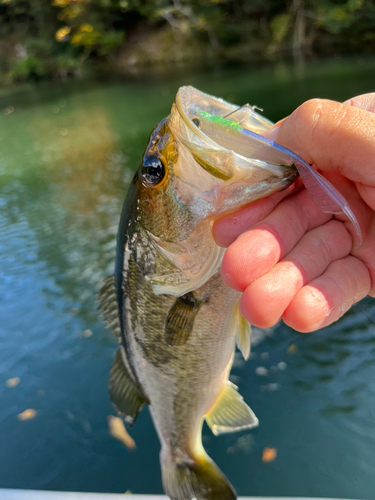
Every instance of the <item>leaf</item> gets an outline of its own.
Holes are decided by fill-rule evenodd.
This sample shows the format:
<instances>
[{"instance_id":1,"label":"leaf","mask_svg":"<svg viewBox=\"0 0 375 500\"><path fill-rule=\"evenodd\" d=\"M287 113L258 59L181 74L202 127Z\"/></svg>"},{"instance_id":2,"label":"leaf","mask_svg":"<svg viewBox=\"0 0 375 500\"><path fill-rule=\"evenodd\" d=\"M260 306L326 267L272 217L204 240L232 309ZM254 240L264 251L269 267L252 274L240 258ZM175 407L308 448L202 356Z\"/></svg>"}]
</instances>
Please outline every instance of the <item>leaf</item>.
<instances>
[{"instance_id":1,"label":"leaf","mask_svg":"<svg viewBox=\"0 0 375 500\"><path fill-rule=\"evenodd\" d=\"M112 437L123 443L128 449L134 449L136 446L135 442L132 438L128 433L121 418L110 415L107 418L109 433Z\"/></svg>"},{"instance_id":2,"label":"leaf","mask_svg":"<svg viewBox=\"0 0 375 500\"><path fill-rule=\"evenodd\" d=\"M6 385L8 388L12 388L17 386L20 382L20 378L18 377L15 377L11 378L6 381Z\"/></svg>"},{"instance_id":3,"label":"leaf","mask_svg":"<svg viewBox=\"0 0 375 500\"><path fill-rule=\"evenodd\" d=\"M37 415L37 411L34 409L27 409L21 413L17 415L18 420L23 421L32 419Z\"/></svg>"},{"instance_id":4,"label":"leaf","mask_svg":"<svg viewBox=\"0 0 375 500\"><path fill-rule=\"evenodd\" d=\"M273 462L276 458L277 456L277 452L276 448L270 448L266 447L263 449L262 456L262 462L266 463Z\"/></svg>"}]
</instances>

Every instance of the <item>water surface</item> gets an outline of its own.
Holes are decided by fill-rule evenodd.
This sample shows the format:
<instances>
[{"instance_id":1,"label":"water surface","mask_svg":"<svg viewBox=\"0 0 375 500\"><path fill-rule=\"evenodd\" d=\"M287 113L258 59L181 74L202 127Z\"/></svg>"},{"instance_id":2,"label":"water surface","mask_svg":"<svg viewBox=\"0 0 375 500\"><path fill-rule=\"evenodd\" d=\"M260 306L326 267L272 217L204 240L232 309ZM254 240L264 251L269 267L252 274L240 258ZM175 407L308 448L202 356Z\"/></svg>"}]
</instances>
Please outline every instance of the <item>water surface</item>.
<instances>
[{"instance_id":1,"label":"water surface","mask_svg":"<svg viewBox=\"0 0 375 500\"><path fill-rule=\"evenodd\" d=\"M283 65L271 68L239 68L168 80L97 84L45 84L0 92L0 466L0 487L109 492L162 493L158 459L159 445L147 408L130 431L138 447L132 452L108 435L107 416L114 413L107 392L108 374L117 345L97 314L96 292L102 279L113 271L117 225L127 186L143 152L151 129L168 113L177 88L185 83L240 104L249 102L263 108L270 119L279 120L306 99L317 96L342 100L374 89L375 62L366 60L332 61L296 68ZM205 426L203 439L205 447L233 483L240 495L311 496L374 499L375 431L375 304L367 298L336 324L311 335L298 334L282 324L271 331L256 333L258 343L246 365L238 355L232 373L241 393L260 419L259 429L215 438ZM275 448L278 456L272 463L261 462L264 447ZM34 418L21 421L18 416L28 408L36 411ZM9 379L19 377L19 384L9 388Z\"/></svg>"}]
</instances>

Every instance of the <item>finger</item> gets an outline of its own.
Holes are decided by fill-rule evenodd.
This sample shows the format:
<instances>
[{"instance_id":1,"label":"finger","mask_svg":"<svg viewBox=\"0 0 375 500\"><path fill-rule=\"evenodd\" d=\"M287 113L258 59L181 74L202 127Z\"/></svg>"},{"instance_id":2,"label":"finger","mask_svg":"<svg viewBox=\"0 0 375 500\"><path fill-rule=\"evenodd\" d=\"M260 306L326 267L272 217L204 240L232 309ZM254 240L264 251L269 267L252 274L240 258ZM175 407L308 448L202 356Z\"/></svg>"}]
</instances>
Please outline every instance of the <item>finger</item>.
<instances>
[{"instance_id":1,"label":"finger","mask_svg":"<svg viewBox=\"0 0 375 500\"><path fill-rule=\"evenodd\" d=\"M251 283L244 292L240 301L240 309L241 315L254 325L261 328L267 328L277 323L296 294L305 284L320 276L331 263L348 255L352 246L352 239L342 222L332 220L325 224L308 232L293 249L286 258L277 264L267 273Z\"/></svg>"},{"instance_id":2,"label":"finger","mask_svg":"<svg viewBox=\"0 0 375 500\"><path fill-rule=\"evenodd\" d=\"M227 247L234 242L237 237L246 230L270 214L277 204L294 190L294 184L287 189L281 192L276 193L266 198L261 199L250 204L238 211L215 221L213 226L212 233L217 244L222 247Z\"/></svg>"},{"instance_id":3,"label":"finger","mask_svg":"<svg viewBox=\"0 0 375 500\"><path fill-rule=\"evenodd\" d=\"M373 211L371 217L371 221L367 220L367 224L364 224L365 228L365 238L362 246L357 248L352 248L351 254L362 261L367 268L370 275L371 283L371 287L369 293L370 296L375 297L375 261L374 257L375 253L375 216Z\"/></svg>"},{"instance_id":4,"label":"finger","mask_svg":"<svg viewBox=\"0 0 375 500\"><path fill-rule=\"evenodd\" d=\"M310 332L331 324L338 319L355 303L367 295L371 284L369 273L365 265L358 258L348 256L330 264L325 273L302 288L296 295L286 310L283 316L284 322L296 330L303 332Z\"/></svg>"},{"instance_id":5,"label":"finger","mask_svg":"<svg viewBox=\"0 0 375 500\"><path fill-rule=\"evenodd\" d=\"M367 205L374 211L375 211L375 186L369 186L365 184L360 183L356 183L356 186L360 195Z\"/></svg>"},{"instance_id":6,"label":"finger","mask_svg":"<svg viewBox=\"0 0 375 500\"><path fill-rule=\"evenodd\" d=\"M241 234L228 248L224 256L221 268L222 278L228 286L242 292L253 281L267 272L285 255L290 251L301 238L307 230L325 223L332 218L332 214L324 214L313 202L304 189L296 194L282 201L270 215L251 229Z\"/></svg>"},{"instance_id":7,"label":"finger","mask_svg":"<svg viewBox=\"0 0 375 500\"><path fill-rule=\"evenodd\" d=\"M314 99L304 103L287 118L272 132L277 135L275 140L300 155L310 164L315 163L320 170L337 170L353 181L375 185L375 114L355 107L328 100Z\"/></svg>"},{"instance_id":8,"label":"finger","mask_svg":"<svg viewBox=\"0 0 375 500\"><path fill-rule=\"evenodd\" d=\"M353 238L353 245L356 249L366 240L368 232L368 227L371 222L373 215L373 211L369 207L359 191L358 187L361 183L354 183L342 175L338 172L325 172L324 176L344 197L347 201L359 224L362 234L362 239L360 240L356 232L354 225L350 222L345 214L341 213L335 214L335 218L345 223L347 229L351 234ZM375 206L375 199L371 201Z\"/></svg>"},{"instance_id":9,"label":"finger","mask_svg":"<svg viewBox=\"0 0 375 500\"><path fill-rule=\"evenodd\" d=\"M369 94L364 94L350 99L344 102L343 104L359 108L371 112L375 113L375 93L367 93Z\"/></svg>"}]
</instances>

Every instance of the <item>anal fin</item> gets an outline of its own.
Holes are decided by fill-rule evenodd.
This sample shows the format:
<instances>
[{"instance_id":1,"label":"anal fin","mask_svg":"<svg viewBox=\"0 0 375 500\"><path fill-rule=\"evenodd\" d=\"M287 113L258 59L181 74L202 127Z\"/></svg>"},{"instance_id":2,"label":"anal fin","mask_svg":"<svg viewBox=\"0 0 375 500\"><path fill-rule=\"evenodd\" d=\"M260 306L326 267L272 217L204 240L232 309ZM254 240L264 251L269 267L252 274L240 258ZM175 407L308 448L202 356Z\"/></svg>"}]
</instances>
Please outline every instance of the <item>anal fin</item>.
<instances>
[{"instance_id":1,"label":"anal fin","mask_svg":"<svg viewBox=\"0 0 375 500\"><path fill-rule=\"evenodd\" d=\"M135 421L144 403L147 402L144 396L140 394L138 389L129 374L124 364L123 356L125 356L124 349L121 345L116 354L115 360L111 369L109 383L109 388L111 399L118 411L124 415L127 422L132 425Z\"/></svg>"},{"instance_id":2,"label":"anal fin","mask_svg":"<svg viewBox=\"0 0 375 500\"><path fill-rule=\"evenodd\" d=\"M247 406L242 397L237 391L237 387L235 385L228 381L215 404L209 413L205 416L206 420L214 435L225 433L233 432L247 428L252 428L258 426L259 422L252 410Z\"/></svg>"}]
</instances>

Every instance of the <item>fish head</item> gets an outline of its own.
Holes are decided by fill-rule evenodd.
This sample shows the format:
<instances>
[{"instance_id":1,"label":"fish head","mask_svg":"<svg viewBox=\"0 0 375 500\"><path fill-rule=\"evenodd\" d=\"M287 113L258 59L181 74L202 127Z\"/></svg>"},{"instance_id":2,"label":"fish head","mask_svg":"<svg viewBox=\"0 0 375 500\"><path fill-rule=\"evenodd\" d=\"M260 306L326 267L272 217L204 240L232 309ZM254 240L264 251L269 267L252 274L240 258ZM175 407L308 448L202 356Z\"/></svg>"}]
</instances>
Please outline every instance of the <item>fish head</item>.
<instances>
[{"instance_id":1,"label":"fish head","mask_svg":"<svg viewBox=\"0 0 375 500\"><path fill-rule=\"evenodd\" d=\"M170 115L159 123L152 133L134 179L128 199L128 229L127 248L156 293L180 296L203 285L219 269L224 250L216 245L212 236L212 225L214 220L249 203L289 186L298 174L293 165L281 165L269 154L264 158L264 145L255 139L243 136L242 125L224 116L237 110L236 106L202 93L191 87L182 87L178 92ZM237 118L258 131L271 127L270 123L250 107L250 112Z\"/></svg>"},{"instance_id":2,"label":"fish head","mask_svg":"<svg viewBox=\"0 0 375 500\"><path fill-rule=\"evenodd\" d=\"M142 229L154 237L171 242L176 242L186 237L180 231L185 227L184 223L189 219L189 205L178 201L173 188L175 173L175 166L178 162L178 146L168 126L166 118L155 127L152 132L138 169L132 182L137 195L132 208L134 212L135 220Z\"/></svg>"}]
</instances>

